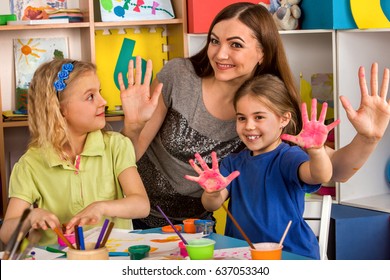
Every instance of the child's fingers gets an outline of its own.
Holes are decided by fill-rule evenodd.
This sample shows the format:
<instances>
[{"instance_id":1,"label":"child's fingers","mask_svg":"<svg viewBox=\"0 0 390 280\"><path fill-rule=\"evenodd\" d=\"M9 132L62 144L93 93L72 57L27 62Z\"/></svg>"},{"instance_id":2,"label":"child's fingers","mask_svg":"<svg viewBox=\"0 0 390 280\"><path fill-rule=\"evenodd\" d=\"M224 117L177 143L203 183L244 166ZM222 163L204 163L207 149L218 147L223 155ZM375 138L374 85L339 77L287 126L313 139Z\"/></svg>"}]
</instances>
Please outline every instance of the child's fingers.
<instances>
[{"instance_id":1,"label":"child's fingers","mask_svg":"<svg viewBox=\"0 0 390 280\"><path fill-rule=\"evenodd\" d=\"M197 182L199 181L199 177L192 176L188 175L185 175L184 178L190 181Z\"/></svg>"},{"instance_id":2,"label":"child's fingers","mask_svg":"<svg viewBox=\"0 0 390 280\"><path fill-rule=\"evenodd\" d=\"M238 171L234 171L226 178L227 180L227 185L231 183L230 182L236 178L240 175L240 172Z\"/></svg>"},{"instance_id":3,"label":"child's fingers","mask_svg":"<svg viewBox=\"0 0 390 280\"><path fill-rule=\"evenodd\" d=\"M328 106L329 105L325 102L323 102L321 111L320 116L318 122L323 123L324 123L325 119Z\"/></svg>"},{"instance_id":4,"label":"child's fingers","mask_svg":"<svg viewBox=\"0 0 390 280\"><path fill-rule=\"evenodd\" d=\"M303 103L302 103L301 107L301 111L302 119L303 123L307 123L308 121L308 117L307 106L305 102Z\"/></svg>"},{"instance_id":5,"label":"child's fingers","mask_svg":"<svg viewBox=\"0 0 390 280\"><path fill-rule=\"evenodd\" d=\"M217 155L215 151L212 151L211 155L212 159L212 169L214 170L218 170L219 166L218 165Z\"/></svg>"},{"instance_id":6,"label":"child's fingers","mask_svg":"<svg viewBox=\"0 0 390 280\"><path fill-rule=\"evenodd\" d=\"M312 99L311 112L311 119L312 121L317 119L317 99L315 98Z\"/></svg>"},{"instance_id":7,"label":"child's fingers","mask_svg":"<svg viewBox=\"0 0 390 280\"><path fill-rule=\"evenodd\" d=\"M340 123L340 122L339 118L338 120L336 120L330 124L328 125L327 126L328 133L330 131Z\"/></svg>"},{"instance_id":8,"label":"child's fingers","mask_svg":"<svg viewBox=\"0 0 390 280\"><path fill-rule=\"evenodd\" d=\"M196 158L203 169L204 170L209 170L209 168L205 161L203 159L198 152L197 154L196 152L195 157Z\"/></svg>"},{"instance_id":9,"label":"child's fingers","mask_svg":"<svg viewBox=\"0 0 390 280\"><path fill-rule=\"evenodd\" d=\"M291 135L287 134L283 134L280 136L282 140L288 141L294 143L294 144L298 144L299 142L299 138L296 136Z\"/></svg>"},{"instance_id":10,"label":"child's fingers","mask_svg":"<svg viewBox=\"0 0 390 280\"><path fill-rule=\"evenodd\" d=\"M202 171L198 165L196 165L194 160L190 159L189 162L191 166L195 171L196 172L200 175L201 175L203 171Z\"/></svg>"}]
</instances>

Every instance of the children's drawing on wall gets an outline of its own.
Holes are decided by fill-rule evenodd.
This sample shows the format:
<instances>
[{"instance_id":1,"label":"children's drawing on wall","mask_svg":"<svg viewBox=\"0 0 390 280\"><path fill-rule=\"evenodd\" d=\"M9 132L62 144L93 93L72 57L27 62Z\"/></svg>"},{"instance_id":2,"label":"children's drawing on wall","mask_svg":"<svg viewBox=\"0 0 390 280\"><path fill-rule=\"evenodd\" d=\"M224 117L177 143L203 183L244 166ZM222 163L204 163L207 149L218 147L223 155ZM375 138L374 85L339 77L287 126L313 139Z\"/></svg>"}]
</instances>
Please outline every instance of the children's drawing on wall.
<instances>
[{"instance_id":1,"label":"children's drawing on wall","mask_svg":"<svg viewBox=\"0 0 390 280\"><path fill-rule=\"evenodd\" d=\"M100 0L101 13L102 21L116 21L143 20L155 20L170 19L175 17L173 9L170 0Z\"/></svg>"},{"instance_id":2,"label":"children's drawing on wall","mask_svg":"<svg viewBox=\"0 0 390 280\"><path fill-rule=\"evenodd\" d=\"M62 37L60 38L17 38L13 40L15 68L16 93L15 100L15 109L22 111L27 110L27 91L34 72L42 63L52 60L54 58L68 58L68 49L67 38Z\"/></svg>"},{"instance_id":3,"label":"children's drawing on wall","mask_svg":"<svg viewBox=\"0 0 390 280\"><path fill-rule=\"evenodd\" d=\"M48 19L49 17L47 11L51 11L54 9L60 9L67 8L67 0L10 0L10 9L11 13L16 15L18 20L31 20Z\"/></svg>"},{"instance_id":4,"label":"children's drawing on wall","mask_svg":"<svg viewBox=\"0 0 390 280\"><path fill-rule=\"evenodd\" d=\"M128 64L130 60L134 60L137 55L141 56L142 60L142 71L145 72L146 68L146 61L150 58L153 62L153 75L159 71L168 57L166 50L167 40L164 28L160 27L131 28L104 30L96 30L95 42L96 46L96 57L97 71L101 84L101 90L102 96L106 99L108 108L108 114L119 114L122 112L115 112L121 107L120 92L117 78L120 71L124 74L124 81L127 85L127 76Z\"/></svg>"}]
</instances>

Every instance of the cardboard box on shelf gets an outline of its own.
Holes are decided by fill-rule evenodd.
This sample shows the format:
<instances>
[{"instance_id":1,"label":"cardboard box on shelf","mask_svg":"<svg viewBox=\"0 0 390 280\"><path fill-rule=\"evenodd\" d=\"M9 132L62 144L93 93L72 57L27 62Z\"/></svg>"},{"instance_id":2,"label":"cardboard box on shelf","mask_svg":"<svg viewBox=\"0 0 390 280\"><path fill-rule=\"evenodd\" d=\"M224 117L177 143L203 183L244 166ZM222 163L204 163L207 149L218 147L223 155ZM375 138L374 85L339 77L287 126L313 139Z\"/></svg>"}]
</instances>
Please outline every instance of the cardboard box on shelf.
<instances>
[{"instance_id":1,"label":"cardboard box on shelf","mask_svg":"<svg viewBox=\"0 0 390 280\"><path fill-rule=\"evenodd\" d=\"M258 4L260 0L219 0L215 1L205 0L187 0L187 5L188 27L188 33L207 33L212 21L217 14L224 8L229 5L238 2L252 2Z\"/></svg>"}]
</instances>

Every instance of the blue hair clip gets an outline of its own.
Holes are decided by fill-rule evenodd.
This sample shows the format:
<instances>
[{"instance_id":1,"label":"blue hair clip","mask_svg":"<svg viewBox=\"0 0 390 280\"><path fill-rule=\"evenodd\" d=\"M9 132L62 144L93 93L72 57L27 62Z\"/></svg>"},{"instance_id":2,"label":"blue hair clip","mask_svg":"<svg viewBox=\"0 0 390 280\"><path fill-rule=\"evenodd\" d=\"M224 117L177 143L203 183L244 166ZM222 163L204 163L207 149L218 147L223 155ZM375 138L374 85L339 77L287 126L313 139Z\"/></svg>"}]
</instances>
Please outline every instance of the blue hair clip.
<instances>
[{"instance_id":1,"label":"blue hair clip","mask_svg":"<svg viewBox=\"0 0 390 280\"><path fill-rule=\"evenodd\" d=\"M74 67L73 63L66 63L62 65L61 71L59 71L57 75L58 79L53 83L58 95L58 92L63 90L66 88L66 84L64 81L69 78L69 75L74 68Z\"/></svg>"}]
</instances>

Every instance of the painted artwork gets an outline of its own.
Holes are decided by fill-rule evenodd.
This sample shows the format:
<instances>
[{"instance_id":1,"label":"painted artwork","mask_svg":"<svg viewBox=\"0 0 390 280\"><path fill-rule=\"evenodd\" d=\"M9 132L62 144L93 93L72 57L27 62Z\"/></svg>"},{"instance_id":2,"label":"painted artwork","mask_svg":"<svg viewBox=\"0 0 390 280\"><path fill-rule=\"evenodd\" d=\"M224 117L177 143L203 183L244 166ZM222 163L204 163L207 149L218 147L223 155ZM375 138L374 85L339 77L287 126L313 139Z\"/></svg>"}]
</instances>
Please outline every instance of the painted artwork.
<instances>
[{"instance_id":1,"label":"painted artwork","mask_svg":"<svg viewBox=\"0 0 390 280\"><path fill-rule=\"evenodd\" d=\"M334 118L334 111L333 88L333 73L318 73L311 76L311 81L309 82L303 78L302 73L300 76L300 90L301 100L306 103L309 116L310 115L311 109L311 99L315 97L318 101L317 106L317 115L319 116L322 106L323 101L328 103L328 108L326 116L326 120L330 120Z\"/></svg>"},{"instance_id":2,"label":"painted artwork","mask_svg":"<svg viewBox=\"0 0 390 280\"><path fill-rule=\"evenodd\" d=\"M17 20L31 20L48 19L49 17L47 13L47 10L67 8L67 0L10 0L10 9L11 13L17 15Z\"/></svg>"},{"instance_id":3,"label":"painted artwork","mask_svg":"<svg viewBox=\"0 0 390 280\"><path fill-rule=\"evenodd\" d=\"M138 28L113 29L107 30L96 30L95 42L96 46L96 57L97 71L101 84L101 94L107 100L108 111L115 111L117 107L121 106L118 81L118 72L124 73L124 82L127 86L127 74L128 64L130 60L134 60L137 55L141 56L142 60L142 68L144 73L146 69L146 61L150 58L153 62L153 76L163 67L164 62L168 60L168 55L165 46L167 46L167 38L166 33L163 27L142 27Z\"/></svg>"},{"instance_id":4,"label":"painted artwork","mask_svg":"<svg viewBox=\"0 0 390 280\"><path fill-rule=\"evenodd\" d=\"M15 105L16 110L27 110L27 89L35 71L42 63L49 61L55 58L69 58L67 38L62 37L60 38L17 38L13 40L14 51L15 71L16 90Z\"/></svg>"},{"instance_id":5,"label":"painted artwork","mask_svg":"<svg viewBox=\"0 0 390 280\"><path fill-rule=\"evenodd\" d=\"M120 21L143 20L162 20L175 18L174 12L170 0L100 0L100 6L102 21Z\"/></svg>"}]
</instances>

